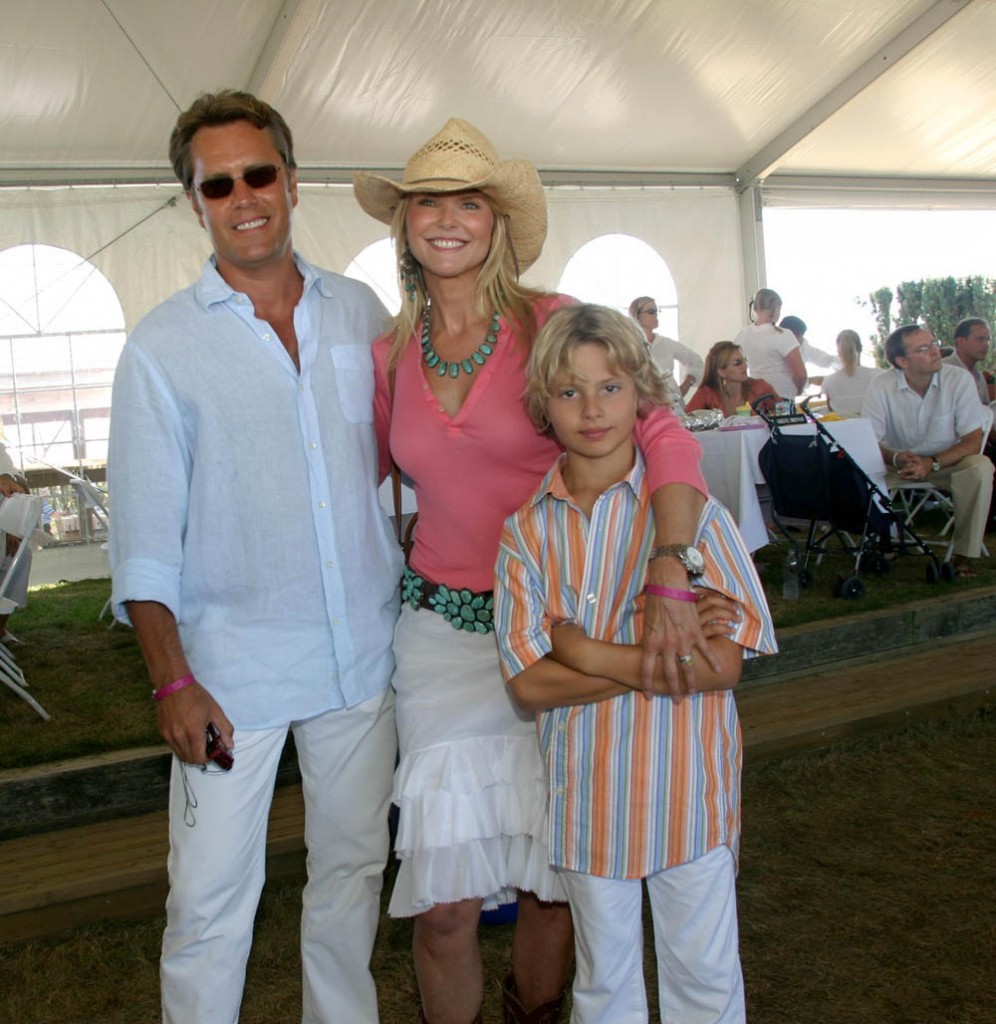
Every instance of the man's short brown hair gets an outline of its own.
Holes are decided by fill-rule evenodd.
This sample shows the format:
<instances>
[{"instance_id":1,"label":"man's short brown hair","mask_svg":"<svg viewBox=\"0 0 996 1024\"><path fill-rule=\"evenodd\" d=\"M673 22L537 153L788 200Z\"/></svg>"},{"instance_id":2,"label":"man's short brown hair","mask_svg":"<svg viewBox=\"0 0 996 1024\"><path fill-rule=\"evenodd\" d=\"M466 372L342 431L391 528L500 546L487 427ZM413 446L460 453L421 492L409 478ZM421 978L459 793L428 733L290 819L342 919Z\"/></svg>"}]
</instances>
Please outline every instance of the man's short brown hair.
<instances>
[{"instance_id":1,"label":"man's short brown hair","mask_svg":"<svg viewBox=\"0 0 996 1024\"><path fill-rule=\"evenodd\" d=\"M243 120L269 132L274 145L288 169L295 169L292 135L288 125L280 114L268 104L247 92L228 89L215 93L203 93L188 110L180 114L170 138L169 155L174 172L186 191L192 190L193 170L190 157L190 148L193 137L201 127L227 124Z\"/></svg>"}]
</instances>

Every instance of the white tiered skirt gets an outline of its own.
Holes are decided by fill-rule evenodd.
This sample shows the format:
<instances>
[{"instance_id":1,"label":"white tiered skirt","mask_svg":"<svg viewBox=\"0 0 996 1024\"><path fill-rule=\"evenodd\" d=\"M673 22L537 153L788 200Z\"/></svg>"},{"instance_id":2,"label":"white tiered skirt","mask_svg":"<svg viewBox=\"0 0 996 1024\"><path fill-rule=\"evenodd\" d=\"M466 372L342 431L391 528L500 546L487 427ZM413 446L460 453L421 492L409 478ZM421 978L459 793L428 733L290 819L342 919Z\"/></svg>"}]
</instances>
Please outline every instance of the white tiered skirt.
<instances>
[{"instance_id":1,"label":"white tiered skirt","mask_svg":"<svg viewBox=\"0 0 996 1024\"><path fill-rule=\"evenodd\" d=\"M534 715L518 713L508 696L500 670L494 637L455 630L439 613L403 607L395 636L397 711L400 763L395 775L393 799L401 811L395 849L401 863L389 907L391 917L411 917L437 904L481 897L485 910L515 901L517 889L532 891L542 900L565 900L559 877L548 863L545 771L540 757Z\"/></svg>"}]
</instances>

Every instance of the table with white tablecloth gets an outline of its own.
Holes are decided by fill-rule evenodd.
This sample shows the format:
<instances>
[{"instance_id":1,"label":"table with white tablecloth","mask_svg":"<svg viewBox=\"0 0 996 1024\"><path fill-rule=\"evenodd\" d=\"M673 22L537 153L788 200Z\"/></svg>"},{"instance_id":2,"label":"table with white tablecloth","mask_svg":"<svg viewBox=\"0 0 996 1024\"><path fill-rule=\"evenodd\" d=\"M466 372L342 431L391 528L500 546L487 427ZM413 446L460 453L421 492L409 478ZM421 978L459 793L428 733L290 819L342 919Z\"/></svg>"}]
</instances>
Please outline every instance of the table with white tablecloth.
<instances>
[{"instance_id":1,"label":"table with white tablecloth","mask_svg":"<svg viewBox=\"0 0 996 1024\"><path fill-rule=\"evenodd\" d=\"M762 425L739 429L717 429L696 433L702 448L702 469L711 494L728 507L735 517L749 550L753 551L767 544L769 540L757 489L766 484L758 463L759 452L770 436L768 428ZM823 422L825 427L878 487L885 490L885 466L869 420L857 418ZM780 428L787 434L815 433L816 427L810 423Z\"/></svg>"}]
</instances>

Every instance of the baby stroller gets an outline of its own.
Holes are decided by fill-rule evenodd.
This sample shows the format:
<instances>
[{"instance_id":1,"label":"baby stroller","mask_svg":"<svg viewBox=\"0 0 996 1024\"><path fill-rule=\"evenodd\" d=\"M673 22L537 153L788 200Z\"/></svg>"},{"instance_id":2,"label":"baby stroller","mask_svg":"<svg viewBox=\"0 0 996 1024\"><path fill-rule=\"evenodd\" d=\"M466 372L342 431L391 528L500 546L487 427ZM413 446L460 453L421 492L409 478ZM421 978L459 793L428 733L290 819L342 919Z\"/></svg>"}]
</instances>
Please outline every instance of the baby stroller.
<instances>
[{"instance_id":1,"label":"baby stroller","mask_svg":"<svg viewBox=\"0 0 996 1024\"><path fill-rule=\"evenodd\" d=\"M927 557L926 579L928 583L956 578L951 563L941 563L934 552L908 526L904 515L894 510L889 496L874 483L834 436L818 420L809 416L806 401L798 412L790 402L788 413L765 412L764 405L772 396L762 396L752 406L768 425L772 434L759 453L759 465L771 492L775 525L794 550L800 587L810 587L815 580L809 562L814 553L818 558L827 551L827 541L834 537L843 551L855 558L851 576L838 575L834 584L834 595L849 599L859 598L865 593L861 573L884 576L890 569L889 555L893 553L892 535L898 536L898 554L908 554L911 549ZM805 550L800 558L800 546L786 520L809 520ZM813 432L789 433L783 428L796 424L811 424Z\"/></svg>"}]
</instances>

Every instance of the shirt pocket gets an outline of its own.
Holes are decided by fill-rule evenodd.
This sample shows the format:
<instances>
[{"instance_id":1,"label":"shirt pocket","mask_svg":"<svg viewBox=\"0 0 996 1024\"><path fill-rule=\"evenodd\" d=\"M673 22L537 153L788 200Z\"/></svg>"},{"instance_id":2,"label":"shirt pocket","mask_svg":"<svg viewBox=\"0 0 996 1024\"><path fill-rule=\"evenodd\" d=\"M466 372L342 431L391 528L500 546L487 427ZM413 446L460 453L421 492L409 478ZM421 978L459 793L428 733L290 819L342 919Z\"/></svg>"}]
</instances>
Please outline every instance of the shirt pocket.
<instances>
[{"instance_id":1,"label":"shirt pocket","mask_svg":"<svg viewBox=\"0 0 996 1024\"><path fill-rule=\"evenodd\" d=\"M332 362L334 366L338 396L346 420L352 423L369 423L373 422L374 370L371 347L367 345L345 344L331 347Z\"/></svg>"}]
</instances>

